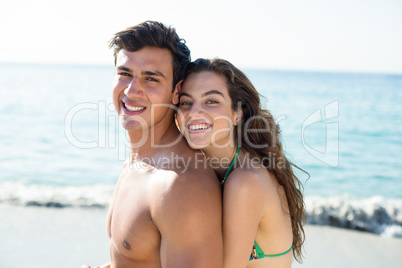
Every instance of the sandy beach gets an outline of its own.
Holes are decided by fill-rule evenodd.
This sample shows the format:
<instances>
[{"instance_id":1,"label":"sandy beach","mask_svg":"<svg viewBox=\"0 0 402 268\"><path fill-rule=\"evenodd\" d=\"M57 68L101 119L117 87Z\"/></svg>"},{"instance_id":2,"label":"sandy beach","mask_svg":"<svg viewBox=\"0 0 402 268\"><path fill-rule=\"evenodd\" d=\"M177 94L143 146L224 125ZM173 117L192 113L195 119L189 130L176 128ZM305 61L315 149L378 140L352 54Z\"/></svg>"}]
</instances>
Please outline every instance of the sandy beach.
<instances>
[{"instance_id":1,"label":"sandy beach","mask_svg":"<svg viewBox=\"0 0 402 268\"><path fill-rule=\"evenodd\" d=\"M389 268L394 267L401 267L401 261L402 239L382 237L374 234L324 226L307 225L305 229L306 233L305 254L305 259L302 265L294 261L292 267L326 267L330 268L349 267L363 267L367 268L372 267L385 267Z\"/></svg>"},{"instance_id":2,"label":"sandy beach","mask_svg":"<svg viewBox=\"0 0 402 268\"><path fill-rule=\"evenodd\" d=\"M90 209L23 207L0 205L0 234L2 238L0 242L0 267L4 268L25 267L60 267L79 267L83 264L97 265L108 261L109 257L108 249L109 245L105 227L106 209ZM400 252L402 248L402 239L387 238L371 234L324 226L307 225L306 230L305 259L302 265L296 262L293 263L293 267L366 267L400 267Z\"/></svg>"},{"instance_id":3,"label":"sandy beach","mask_svg":"<svg viewBox=\"0 0 402 268\"><path fill-rule=\"evenodd\" d=\"M105 224L107 210L103 209L72 209L68 208L64 209L35 207L19 207L2 205L0 208L0 228L1 232L0 251L0 267L4 268L35 267L51 267L66 268L79 267L83 264L102 264L109 260L109 247Z\"/></svg>"}]
</instances>

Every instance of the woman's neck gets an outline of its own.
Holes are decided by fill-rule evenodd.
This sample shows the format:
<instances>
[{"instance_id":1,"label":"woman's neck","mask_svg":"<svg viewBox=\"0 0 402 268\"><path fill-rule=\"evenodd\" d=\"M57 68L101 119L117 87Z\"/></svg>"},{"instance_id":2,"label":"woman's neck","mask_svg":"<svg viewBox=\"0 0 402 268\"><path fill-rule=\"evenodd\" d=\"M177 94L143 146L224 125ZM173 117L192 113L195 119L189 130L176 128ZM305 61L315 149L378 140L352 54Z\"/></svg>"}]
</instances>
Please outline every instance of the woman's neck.
<instances>
[{"instance_id":1,"label":"woman's neck","mask_svg":"<svg viewBox=\"0 0 402 268\"><path fill-rule=\"evenodd\" d=\"M231 146L227 146L223 148L218 148L211 146L208 147L202 150L206 156L211 166L214 170L220 180L223 180L224 177L235 155L235 153L237 149L237 147Z\"/></svg>"}]
</instances>

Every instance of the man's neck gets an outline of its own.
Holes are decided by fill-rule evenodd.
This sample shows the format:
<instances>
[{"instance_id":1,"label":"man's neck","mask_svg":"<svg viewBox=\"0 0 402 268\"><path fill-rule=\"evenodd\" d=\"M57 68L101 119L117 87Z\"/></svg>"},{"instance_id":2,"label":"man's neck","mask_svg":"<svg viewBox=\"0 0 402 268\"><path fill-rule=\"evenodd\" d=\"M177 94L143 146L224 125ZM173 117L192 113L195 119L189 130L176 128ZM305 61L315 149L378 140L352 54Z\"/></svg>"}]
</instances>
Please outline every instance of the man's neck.
<instances>
[{"instance_id":1,"label":"man's neck","mask_svg":"<svg viewBox=\"0 0 402 268\"><path fill-rule=\"evenodd\" d=\"M130 147L131 159L135 161L140 161L144 158L152 158L157 156L158 152L162 150L175 145L181 139L180 134L175 124L174 119L168 124L161 124L148 129L132 131L128 132Z\"/></svg>"}]
</instances>

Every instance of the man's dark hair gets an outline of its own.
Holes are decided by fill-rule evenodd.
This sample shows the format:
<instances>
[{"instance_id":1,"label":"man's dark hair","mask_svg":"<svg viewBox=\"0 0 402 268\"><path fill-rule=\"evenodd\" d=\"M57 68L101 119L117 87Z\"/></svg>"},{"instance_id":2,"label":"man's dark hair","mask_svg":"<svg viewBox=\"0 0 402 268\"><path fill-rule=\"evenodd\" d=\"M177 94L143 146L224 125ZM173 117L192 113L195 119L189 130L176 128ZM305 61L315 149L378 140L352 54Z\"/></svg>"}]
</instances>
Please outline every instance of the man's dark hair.
<instances>
[{"instance_id":1,"label":"man's dark hair","mask_svg":"<svg viewBox=\"0 0 402 268\"><path fill-rule=\"evenodd\" d=\"M152 47L164 48L169 50L172 54L173 58L173 90L178 82L183 79L188 65L191 61L190 55L190 51L185 43L185 39L180 39L176 32L175 28L165 26L164 24L154 21L146 21L142 23L128 28L120 32L116 33L110 42L109 47L114 49L115 64L116 64L117 56L121 49L131 52L137 51L147 46Z\"/></svg>"}]
</instances>

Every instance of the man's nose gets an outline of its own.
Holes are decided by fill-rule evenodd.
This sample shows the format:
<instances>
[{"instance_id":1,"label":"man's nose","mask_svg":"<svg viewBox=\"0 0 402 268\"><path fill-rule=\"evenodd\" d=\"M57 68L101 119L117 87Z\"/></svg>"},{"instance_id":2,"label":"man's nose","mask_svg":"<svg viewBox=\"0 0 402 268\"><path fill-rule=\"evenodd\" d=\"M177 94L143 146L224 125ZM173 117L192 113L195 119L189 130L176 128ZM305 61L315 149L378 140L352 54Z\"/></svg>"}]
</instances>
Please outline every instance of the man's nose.
<instances>
[{"instance_id":1,"label":"man's nose","mask_svg":"<svg viewBox=\"0 0 402 268\"><path fill-rule=\"evenodd\" d=\"M144 93L142 87L140 80L137 76L134 76L128 84L124 92L129 98L134 97L142 97Z\"/></svg>"}]
</instances>

